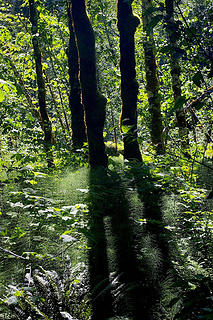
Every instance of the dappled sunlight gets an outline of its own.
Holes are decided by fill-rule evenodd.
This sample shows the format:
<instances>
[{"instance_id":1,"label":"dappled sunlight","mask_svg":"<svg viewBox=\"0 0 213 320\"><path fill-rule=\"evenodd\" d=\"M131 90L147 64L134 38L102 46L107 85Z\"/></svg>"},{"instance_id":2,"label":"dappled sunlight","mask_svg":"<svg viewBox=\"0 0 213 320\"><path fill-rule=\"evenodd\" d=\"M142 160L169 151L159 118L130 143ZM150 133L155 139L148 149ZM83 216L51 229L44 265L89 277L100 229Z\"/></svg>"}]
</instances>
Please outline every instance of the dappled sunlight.
<instances>
[{"instance_id":1,"label":"dappled sunlight","mask_svg":"<svg viewBox=\"0 0 213 320\"><path fill-rule=\"evenodd\" d=\"M210 0L66 0L5 0L0 2L0 234L0 319L12 320L184 320L213 319L213 183L212 96L213 92L212 33L212 6Z\"/></svg>"},{"instance_id":2,"label":"dappled sunlight","mask_svg":"<svg viewBox=\"0 0 213 320\"><path fill-rule=\"evenodd\" d=\"M48 175L36 172L33 177L25 177L25 181L19 184L15 184L8 189L5 185L5 197L1 197L1 207L5 209L2 218L2 247L9 237L16 240L14 246L12 240L10 246L11 254L16 254L17 263L12 259L5 257L2 251L0 280L4 287L11 281L4 273L5 263L14 277L14 281L20 281L25 273L25 265L30 262L33 269L42 266L49 271L54 264L54 269L61 275L61 271L66 267L68 255L73 267L83 263L86 277L90 288L93 314L112 316L116 314L122 317L128 316L132 319L140 319L142 310L144 315L147 310L152 310L158 320L164 314L172 318L180 310L182 285L179 279L183 277L195 282L197 277L201 277L199 281L209 276L205 264L199 265L199 257L196 253L196 248L204 253L201 246L205 244L208 250L208 244L211 238L207 228L205 237L201 239L202 243L194 242L198 236L189 237L187 228L197 228L202 225L201 221L197 224L195 216L191 215L184 193L184 198L173 194L168 195L161 192L155 187L156 182L149 177L144 182L145 169L134 168L131 163L123 163L119 160L113 159L113 170L82 168L78 170L67 170L57 175ZM207 208L205 201L200 209L200 216L203 220L203 226L209 227L205 222L212 217L204 212ZM210 255L210 250L206 252L206 260ZM151 314L147 314L147 319L151 319ZM18 256L28 260L21 261ZM170 301L175 301L174 306Z\"/></svg>"},{"instance_id":3,"label":"dappled sunlight","mask_svg":"<svg viewBox=\"0 0 213 320\"><path fill-rule=\"evenodd\" d=\"M57 177L52 186L52 190L54 190L55 196L59 198L59 199L63 199L63 201L68 203L69 205L74 204L81 202L81 200L84 201L86 196L89 191L89 169L87 168L81 168L77 170L70 170L68 169L58 177Z\"/></svg>"}]
</instances>

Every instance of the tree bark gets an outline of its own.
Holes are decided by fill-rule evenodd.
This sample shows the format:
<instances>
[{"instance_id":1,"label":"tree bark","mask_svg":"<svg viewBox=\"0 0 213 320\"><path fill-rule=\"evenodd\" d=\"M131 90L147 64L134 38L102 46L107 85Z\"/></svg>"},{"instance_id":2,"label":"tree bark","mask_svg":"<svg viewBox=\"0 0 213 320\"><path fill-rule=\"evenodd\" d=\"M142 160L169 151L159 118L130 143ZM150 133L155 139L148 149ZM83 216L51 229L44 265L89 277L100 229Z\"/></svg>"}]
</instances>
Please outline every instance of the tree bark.
<instances>
[{"instance_id":1,"label":"tree bark","mask_svg":"<svg viewBox=\"0 0 213 320\"><path fill-rule=\"evenodd\" d=\"M174 101L176 108L176 114L177 122L179 129L179 134L181 142L183 148L187 147L189 143L188 138L188 132L186 119L185 112L182 105L180 100L182 95L180 75L181 74L181 70L177 54L177 31L176 24L174 18L174 0L165 0L166 11L167 31L170 48L170 63L172 82L173 93Z\"/></svg>"},{"instance_id":2,"label":"tree bark","mask_svg":"<svg viewBox=\"0 0 213 320\"><path fill-rule=\"evenodd\" d=\"M156 149L158 154L164 153L163 130L162 118L161 113L161 100L159 90L159 84L157 72L157 66L155 52L155 43L153 34L153 30L150 23L151 19L150 9L153 5L152 0L142 0L142 9L143 29L145 33L145 36L143 44L145 61L146 82L146 86L148 97L150 116L150 128L151 140Z\"/></svg>"},{"instance_id":3,"label":"tree bark","mask_svg":"<svg viewBox=\"0 0 213 320\"><path fill-rule=\"evenodd\" d=\"M89 19L86 10L85 0L71 0L71 10L74 29L76 37L80 63L80 79L82 94L82 101L85 109L86 123L86 127L89 150L89 163L91 167L103 166L106 167L108 162L105 150L103 135L105 116L106 99L98 92L97 84L96 63L95 40L94 33Z\"/></svg>"},{"instance_id":4,"label":"tree bark","mask_svg":"<svg viewBox=\"0 0 213 320\"><path fill-rule=\"evenodd\" d=\"M83 106L81 102L81 90L79 78L80 67L79 64L78 50L76 45L75 36L72 23L72 18L70 9L70 4L67 4L68 19L69 25L70 38L69 40L68 55L69 77L70 89L69 102L69 106L71 111L72 123L71 121L72 135L72 143L74 149L81 148L87 140L86 135L86 130L84 120L84 111Z\"/></svg>"},{"instance_id":5,"label":"tree bark","mask_svg":"<svg viewBox=\"0 0 213 320\"><path fill-rule=\"evenodd\" d=\"M46 100L46 96L45 83L43 75L42 65L41 52L39 44L38 18L34 0L29 0L30 19L32 26L31 28L32 32L32 40L34 52L34 56L36 67L37 82L38 90L38 96L39 106L42 123L44 134L44 147L47 155L47 159L48 167L53 167L53 157L51 148L54 140L52 130L52 125L47 111Z\"/></svg>"},{"instance_id":6,"label":"tree bark","mask_svg":"<svg viewBox=\"0 0 213 320\"><path fill-rule=\"evenodd\" d=\"M138 84L136 79L135 62L135 51L134 36L136 29L140 22L139 18L133 15L132 10L131 4L129 2L122 0L118 0L117 4L117 8L118 28L120 35L120 59L121 81L121 88L122 108L120 120L121 132L123 133L124 149L124 158L130 160L134 159L142 161L142 159L137 139L137 106Z\"/></svg>"}]
</instances>

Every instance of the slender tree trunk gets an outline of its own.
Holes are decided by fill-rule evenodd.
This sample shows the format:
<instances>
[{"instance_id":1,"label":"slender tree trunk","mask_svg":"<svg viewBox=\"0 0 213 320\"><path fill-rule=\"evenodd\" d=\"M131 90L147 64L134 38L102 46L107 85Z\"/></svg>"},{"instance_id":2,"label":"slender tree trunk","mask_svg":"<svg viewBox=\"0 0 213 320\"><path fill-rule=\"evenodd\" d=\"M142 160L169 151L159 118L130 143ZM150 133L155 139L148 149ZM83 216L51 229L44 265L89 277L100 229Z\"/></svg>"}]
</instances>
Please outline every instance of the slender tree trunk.
<instances>
[{"instance_id":1,"label":"slender tree trunk","mask_svg":"<svg viewBox=\"0 0 213 320\"><path fill-rule=\"evenodd\" d=\"M159 90L159 83L157 73L157 67L155 53L155 43L153 34L153 30L150 23L151 19L151 14L149 10L153 5L152 0L142 0L142 9L143 29L145 33L145 36L143 44L145 60L145 64L146 80L147 84L146 87L148 96L150 115L150 128L151 140L156 149L157 153L163 153L164 149L163 134L162 135L163 129L161 111L161 100Z\"/></svg>"},{"instance_id":2,"label":"slender tree trunk","mask_svg":"<svg viewBox=\"0 0 213 320\"><path fill-rule=\"evenodd\" d=\"M105 153L105 148L103 136L103 132L105 117L106 100L98 91L97 84L96 63L95 40L94 33L89 19L86 10L85 0L71 0L71 10L74 29L76 37L80 61L80 78L82 93L82 101L85 109L86 123L86 127L89 150L89 163L91 167L103 166L107 167L107 157Z\"/></svg>"},{"instance_id":3,"label":"slender tree trunk","mask_svg":"<svg viewBox=\"0 0 213 320\"><path fill-rule=\"evenodd\" d=\"M81 102L81 90L79 78L80 67L79 65L78 50L76 45L75 36L72 23L72 18L70 8L70 4L67 4L69 27L70 35L68 53L69 75L70 88L69 103L71 113L72 121L71 125L72 129L72 140L74 149L83 147L83 143L87 141L86 136L86 130L84 120L84 111L83 106Z\"/></svg>"},{"instance_id":4,"label":"slender tree trunk","mask_svg":"<svg viewBox=\"0 0 213 320\"><path fill-rule=\"evenodd\" d=\"M117 0L117 6L118 28L120 35L120 59L121 81L121 88L122 108L120 120L121 130L123 134L124 146L124 158L129 160L136 159L142 162L142 159L137 139L137 104L138 84L136 80L135 61L135 51L134 36L136 29L140 22L138 18L132 14L132 9L130 3L124 0Z\"/></svg>"},{"instance_id":5,"label":"slender tree trunk","mask_svg":"<svg viewBox=\"0 0 213 320\"><path fill-rule=\"evenodd\" d=\"M52 126L49 117L47 110L46 101L46 96L45 83L43 75L41 55L41 51L39 45L38 21L37 12L34 0L29 0L30 19L32 26L32 40L34 52L34 56L36 67L37 82L38 90L38 97L40 112L42 123L44 134L44 145L47 156L48 167L53 167L53 157L51 149L53 142Z\"/></svg>"},{"instance_id":6,"label":"slender tree trunk","mask_svg":"<svg viewBox=\"0 0 213 320\"><path fill-rule=\"evenodd\" d=\"M15 64L10 57L6 56L2 56L5 62L9 63L10 66L22 91L27 101L29 108L29 110L33 116L34 117L38 120L41 126L42 130L43 130L42 120L41 117L40 113L37 109L35 104L34 104L31 96L27 88L26 87L22 76L18 70Z\"/></svg>"},{"instance_id":7,"label":"slender tree trunk","mask_svg":"<svg viewBox=\"0 0 213 320\"><path fill-rule=\"evenodd\" d=\"M188 138L188 132L186 119L185 112L182 105L180 100L182 95L180 75L181 74L181 70L177 54L177 34L176 25L174 19L174 0L165 0L166 10L167 29L168 37L170 48L170 59L172 82L174 101L176 108L176 114L177 122L179 129L179 134L181 142L183 148L187 147L189 143Z\"/></svg>"},{"instance_id":8,"label":"slender tree trunk","mask_svg":"<svg viewBox=\"0 0 213 320\"><path fill-rule=\"evenodd\" d=\"M48 89L49 87L49 91L52 98L52 102L53 102L56 113L64 135L64 137L67 143L67 145L71 147L71 141L70 136L67 136L67 130L64 124L63 120L61 116L60 110L58 106L58 104L56 100L56 97L50 82L46 74L45 73Z\"/></svg>"}]
</instances>

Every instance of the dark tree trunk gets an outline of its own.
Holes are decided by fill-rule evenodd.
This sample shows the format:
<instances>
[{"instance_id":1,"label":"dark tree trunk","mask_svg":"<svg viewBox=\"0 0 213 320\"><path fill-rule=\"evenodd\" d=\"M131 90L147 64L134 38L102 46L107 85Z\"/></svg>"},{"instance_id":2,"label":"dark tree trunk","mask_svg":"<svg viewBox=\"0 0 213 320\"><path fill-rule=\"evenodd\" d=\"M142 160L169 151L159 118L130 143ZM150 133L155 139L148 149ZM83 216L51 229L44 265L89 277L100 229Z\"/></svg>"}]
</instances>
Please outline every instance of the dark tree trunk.
<instances>
[{"instance_id":1,"label":"dark tree trunk","mask_svg":"<svg viewBox=\"0 0 213 320\"><path fill-rule=\"evenodd\" d=\"M176 113L177 123L179 128L179 132L181 143L183 148L187 147L189 143L188 138L188 132L186 119L185 112L183 108L180 100L182 95L180 75L181 74L181 70L178 58L177 51L177 31L176 24L174 20L174 0L165 0L166 11L167 29L168 36L170 48L170 64L172 80L172 85L173 91L174 101L176 108Z\"/></svg>"},{"instance_id":2,"label":"dark tree trunk","mask_svg":"<svg viewBox=\"0 0 213 320\"><path fill-rule=\"evenodd\" d=\"M76 43L75 36L72 23L72 18L70 9L70 4L67 5L70 37L69 42L68 52L69 78L70 87L69 104L71 112L72 121L71 125L72 129L72 141L74 149L81 148L87 140L86 135L86 130L84 120L84 111L83 106L81 102L81 90L79 78L80 67L79 64L78 51Z\"/></svg>"},{"instance_id":3,"label":"dark tree trunk","mask_svg":"<svg viewBox=\"0 0 213 320\"><path fill-rule=\"evenodd\" d=\"M86 128L88 140L89 152L89 163L91 167L103 166L107 167L107 157L105 153L105 147L103 137L103 132L105 117L106 100L98 91L97 85L96 64L95 39L93 30L89 19L86 10L85 0L71 0L71 10L75 35L76 35L78 49L80 61L80 78L82 93L82 101L85 109L86 123Z\"/></svg>"},{"instance_id":4,"label":"dark tree trunk","mask_svg":"<svg viewBox=\"0 0 213 320\"><path fill-rule=\"evenodd\" d=\"M38 90L38 97L40 112L44 134L44 145L47 156L48 167L53 167L53 157L51 149L53 142L52 126L49 117L47 110L46 101L46 96L45 83L43 75L42 65L41 52L39 44L38 21L37 12L34 0L29 0L30 19L32 26L32 40L34 52L34 56L36 67L37 82Z\"/></svg>"},{"instance_id":5,"label":"dark tree trunk","mask_svg":"<svg viewBox=\"0 0 213 320\"><path fill-rule=\"evenodd\" d=\"M143 45L144 50L145 62L146 81L147 83L146 87L148 96L150 115L150 128L151 140L156 149L159 154L164 152L163 131L162 119L161 112L161 100L159 90L159 83L157 73L157 67L155 53L155 44L153 34L153 30L150 23L151 19L150 13L149 11L152 6L152 0L142 0L142 9L143 29L145 34Z\"/></svg>"},{"instance_id":6,"label":"dark tree trunk","mask_svg":"<svg viewBox=\"0 0 213 320\"><path fill-rule=\"evenodd\" d=\"M142 162L142 159L137 139L137 106L138 84L136 80L135 61L135 51L134 36L136 29L140 22L138 18L132 14L132 9L130 3L124 0L118 0L117 5L118 28L120 35L120 59L121 81L121 88L122 108L120 120L121 131L124 137L124 158L129 160L136 159Z\"/></svg>"}]
</instances>

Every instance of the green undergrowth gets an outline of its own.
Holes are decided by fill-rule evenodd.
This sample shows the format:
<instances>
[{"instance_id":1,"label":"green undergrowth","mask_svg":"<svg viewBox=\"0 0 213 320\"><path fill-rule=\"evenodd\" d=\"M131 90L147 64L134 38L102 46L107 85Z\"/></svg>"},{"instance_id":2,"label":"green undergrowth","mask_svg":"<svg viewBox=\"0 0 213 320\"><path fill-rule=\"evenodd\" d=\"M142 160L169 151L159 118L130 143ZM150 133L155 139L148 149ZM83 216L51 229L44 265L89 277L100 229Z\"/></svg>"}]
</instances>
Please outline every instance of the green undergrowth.
<instances>
[{"instance_id":1,"label":"green undergrowth","mask_svg":"<svg viewBox=\"0 0 213 320\"><path fill-rule=\"evenodd\" d=\"M137 247L139 258L146 260L150 276L155 278L162 263L162 256L151 234L144 235L144 229L159 225L166 230L168 237L169 255L173 268L161 282L161 300L156 313L156 319L212 319L213 312L212 301L213 280L212 267L213 256L212 245L213 216L212 199L207 199L211 186L211 171L204 166L190 162L186 159L172 161L167 157L152 158L144 155L144 165L127 162L123 163L122 157L110 157L108 171L103 174L108 176L107 181L102 181L99 189L92 187L89 168L67 169L50 173L40 167L23 166L21 170L7 182L2 180L0 206L1 223L0 230L0 315L6 319L13 319L10 312L18 308L22 320L30 316L34 319L54 319L52 311L47 308L56 299L63 307L55 313L66 312L79 319L90 319L90 307L88 301L87 257L90 249L88 242L92 236L88 224L91 199L99 203L98 207L104 210L102 204L107 198L107 216L121 194L117 187L124 191L123 195L130 211L130 217L136 226ZM146 204L146 198L158 194L158 209L161 213L161 218L144 216L145 208L151 204ZM82 294L82 310L79 315L73 306L78 302L78 289ZM66 289L66 281L77 284L72 288ZM112 247L108 251L109 259L114 255ZM109 223L106 227L106 233L110 241ZM66 278L64 274L72 271L72 276ZM48 284L48 289L42 289L42 283ZM81 273L84 280L78 278ZM49 297L47 302L45 295Z\"/></svg>"}]
</instances>

